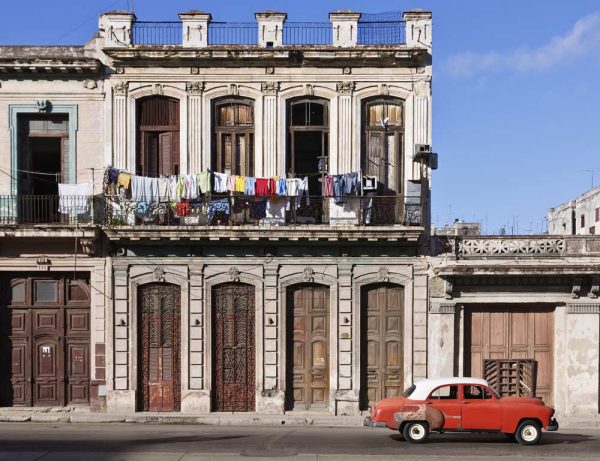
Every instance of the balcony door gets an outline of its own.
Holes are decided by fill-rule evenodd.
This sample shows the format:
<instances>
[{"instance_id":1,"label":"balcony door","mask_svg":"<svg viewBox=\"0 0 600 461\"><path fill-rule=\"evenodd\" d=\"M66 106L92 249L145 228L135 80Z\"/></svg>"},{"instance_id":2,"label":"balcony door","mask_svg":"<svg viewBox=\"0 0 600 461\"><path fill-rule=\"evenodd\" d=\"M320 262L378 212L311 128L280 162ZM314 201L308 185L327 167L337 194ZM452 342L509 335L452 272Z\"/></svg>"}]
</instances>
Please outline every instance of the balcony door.
<instances>
[{"instance_id":1,"label":"balcony door","mask_svg":"<svg viewBox=\"0 0 600 461\"><path fill-rule=\"evenodd\" d=\"M138 100L137 105L137 138L136 171L138 175L155 177L180 174L180 116L179 99L162 96L151 96Z\"/></svg>"}]
</instances>

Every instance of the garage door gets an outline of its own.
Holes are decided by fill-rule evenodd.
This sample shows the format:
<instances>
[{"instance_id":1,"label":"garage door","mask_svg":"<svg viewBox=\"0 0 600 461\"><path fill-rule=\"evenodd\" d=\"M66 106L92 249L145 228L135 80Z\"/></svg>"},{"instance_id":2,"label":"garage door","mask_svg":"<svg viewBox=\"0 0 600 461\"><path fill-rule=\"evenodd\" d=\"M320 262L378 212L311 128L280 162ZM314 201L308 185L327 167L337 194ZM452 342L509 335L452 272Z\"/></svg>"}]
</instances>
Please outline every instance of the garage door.
<instances>
[{"instance_id":1,"label":"garage door","mask_svg":"<svg viewBox=\"0 0 600 461\"><path fill-rule=\"evenodd\" d=\"M543 398L545 403L552 405L553 349L553 308L543 307L522 308L502 307L490 308L473 307L465 309L465 376L483 377L483 360L488 359L535 359L537 363L537 390L536 395Z\"/></svg>"}]
</instances>

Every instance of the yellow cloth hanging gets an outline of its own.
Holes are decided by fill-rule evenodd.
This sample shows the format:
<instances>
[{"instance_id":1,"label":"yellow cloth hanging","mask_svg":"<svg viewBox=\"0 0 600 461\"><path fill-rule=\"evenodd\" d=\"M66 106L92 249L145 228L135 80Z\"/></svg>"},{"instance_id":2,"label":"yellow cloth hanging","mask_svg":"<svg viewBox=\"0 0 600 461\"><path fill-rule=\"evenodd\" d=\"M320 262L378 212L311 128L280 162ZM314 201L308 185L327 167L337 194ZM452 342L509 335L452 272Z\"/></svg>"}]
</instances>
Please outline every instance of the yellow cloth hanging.
<instances>
[{"instance_id":1,"label":"yellow cloth hanging","mask_svg":"<svg viewBox=\"0 0 600 461\"><path fill-rule=\"evenodd\" d=\"M237 176L236 174L235 179L235 184L234 191L237 192L244 192L245 190L245 176Z\"/></svg>"}]
</instances>

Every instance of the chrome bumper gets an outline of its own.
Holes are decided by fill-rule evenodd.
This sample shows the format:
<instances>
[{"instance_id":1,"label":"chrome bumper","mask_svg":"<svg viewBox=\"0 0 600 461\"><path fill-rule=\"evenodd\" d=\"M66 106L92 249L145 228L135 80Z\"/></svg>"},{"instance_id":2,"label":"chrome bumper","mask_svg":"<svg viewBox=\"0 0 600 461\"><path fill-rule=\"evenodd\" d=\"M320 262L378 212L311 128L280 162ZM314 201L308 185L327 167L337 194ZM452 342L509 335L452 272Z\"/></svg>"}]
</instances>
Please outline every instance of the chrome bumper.
<instances>
[{"instance_id":1,"label":"chrome bumper","mask_svg":"<svg viewBox=\"0 0 600 461\"><path fill-rule=\"evenodd\" d=\"M559 429L559 425L556 419L557 418L553 418L550 423L551 424L544 429L547 431L556 431Z\"/></svg>"},{"instance_id":2,"label":"chrome bumper","mask_svg":"<svg viewBox=\"0 0 600 461\"><path fill-rule=\"evenodd\" d=\"M373 421L370 417L366 417L363 423L364 426L373 427L387 427L386 423L385 422L381 422Z\"/></svg>"}]
</instances>

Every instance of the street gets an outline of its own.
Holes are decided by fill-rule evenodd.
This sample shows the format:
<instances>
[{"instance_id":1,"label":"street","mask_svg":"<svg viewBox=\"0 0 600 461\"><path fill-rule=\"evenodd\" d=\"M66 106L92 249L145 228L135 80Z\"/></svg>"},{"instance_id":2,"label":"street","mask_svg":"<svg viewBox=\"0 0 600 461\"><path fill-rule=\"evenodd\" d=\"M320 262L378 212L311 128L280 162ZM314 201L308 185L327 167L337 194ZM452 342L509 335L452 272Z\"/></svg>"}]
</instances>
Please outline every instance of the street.
<instances>
[{"instance_id":1,"label":"street","mask_svg":"<svg viewBox=\"0 0 600 461\"><path fill-rule=\"evenodd\" d=\"M304 461L360 459L379 460L435 460L468 459L472 460L549 459L555 460L600 459L600 430L564 430L554 433L545 433L539 446L524 447L509 440L503 434L433 434L426 445L410 445L397 434L386 429L373 429L361 427L265 426L154 425L144 424L83 424L1 423L0 428L0 461L159 461L188 461L266 458Z\"/></svg>"}]
</instances>

